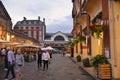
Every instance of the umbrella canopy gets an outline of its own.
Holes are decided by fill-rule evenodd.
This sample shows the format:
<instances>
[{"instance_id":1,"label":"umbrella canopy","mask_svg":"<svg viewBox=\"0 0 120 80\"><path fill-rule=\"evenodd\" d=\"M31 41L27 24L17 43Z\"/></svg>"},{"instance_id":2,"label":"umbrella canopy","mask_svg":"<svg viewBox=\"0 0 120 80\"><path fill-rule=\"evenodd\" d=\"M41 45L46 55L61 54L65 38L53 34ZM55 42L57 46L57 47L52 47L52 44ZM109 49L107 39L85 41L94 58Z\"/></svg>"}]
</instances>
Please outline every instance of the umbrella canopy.
<instances>
[{"instance_id":1,"label":"umbrella canopy","mask_svg":"<svg viewBox=\"0 0 120 80\"><path fill-rule=\"evenodd\" d=\"M42 51L43 49L43 51L48 49L44 48L41 48Z\"/></svg>"},{"instance_id":2,"label":"umbrella canopy","mask_svg":"<svg viewBox=\"0 0 120 80\"><path fill-rule=\"evenodd\" d=\"M55 49L50 46L49 46L45 48L48 50L53 50Z\"/></svg>"},{"instance_id":3,"label":"umbrella canopy","mask_svg":"<svg viewBox=\"0 0 120 80\"><path fill-rule=\"evenodd\" d=\"M5 43L10 42L5 40L0 39L0 43Z\"/></svg>"},{"instance_id":4,"label":"umbrella canopy","mask_svg":"<svg viewBox=\"0 0 120 80\"><path fill-rule=\"evenodd\" d=\"M29 44L22 44L20 45L15 46L18 47L27 47L36 48L40 48L40 46L37 46Z\"/></svg>"},{"instance_id":5,"label":"umbrella canopy","mask_svg":"<svg viewBox=\"0 0 120 80\"><path fill-rule=\"evenodd\" d=\"M42 48L40 49L42 50L53 50L55 49L50 46L47 47L45 48L46 47Z\"/></svg>"}]
</instances>

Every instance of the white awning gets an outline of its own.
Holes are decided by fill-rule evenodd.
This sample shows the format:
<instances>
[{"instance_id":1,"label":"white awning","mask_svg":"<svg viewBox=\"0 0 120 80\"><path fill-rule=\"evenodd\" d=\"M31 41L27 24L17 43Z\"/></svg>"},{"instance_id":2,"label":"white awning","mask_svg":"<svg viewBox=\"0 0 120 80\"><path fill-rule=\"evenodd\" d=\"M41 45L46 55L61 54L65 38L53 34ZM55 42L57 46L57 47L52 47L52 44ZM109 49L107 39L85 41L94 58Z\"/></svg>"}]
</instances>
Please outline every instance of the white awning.
<instances>
[{"instance_id":1,"label":"white awning","mask_svg":"<svg viewBox=\"0 0 120 80\"><path fill-rule=\"evenodd\" d=\"M47 47L45 48L46 47L42 48L40 49L42 50L56 50L50 46Z\"/></svg>"},{"instance_id":2,"label":"white awning","mask_svg":"<svg viewBox=\"0 0 120 80\"><path fill-rule=\"evenodd\" d=\"M16 46L17 47L31 47L36 48L40 48L40 46L33 45L29 44L21 44Z\"/></svg>"},{"instance_id":3,"label":"white awning","mask_svg":"<svg viewBox=\"0 0 120 80\"><path fill-rule=\"evenodd\" d=\"M49 46L45 48L48 50L53 50L55 49L50 46Z\"/></svg>"},{"instance_id":4,"label":"white awning","mask_svg":"<svg viewBox=\"0 0 120 80\"><path fill-rule=\"evenodd\" d=\"M0 43L5 43L10 42L5 40L0 39Z\"/></svg>"},{"instance_id":5,"label":"white awning","mask_svg":"<svg viewBox=\"0 0 120 80\"><path fill-rule=\"evenodd\" d=\"M20 45L22 43L11 42L6 43L4 44L13 45Z\"/></svg>"}]
</instances>

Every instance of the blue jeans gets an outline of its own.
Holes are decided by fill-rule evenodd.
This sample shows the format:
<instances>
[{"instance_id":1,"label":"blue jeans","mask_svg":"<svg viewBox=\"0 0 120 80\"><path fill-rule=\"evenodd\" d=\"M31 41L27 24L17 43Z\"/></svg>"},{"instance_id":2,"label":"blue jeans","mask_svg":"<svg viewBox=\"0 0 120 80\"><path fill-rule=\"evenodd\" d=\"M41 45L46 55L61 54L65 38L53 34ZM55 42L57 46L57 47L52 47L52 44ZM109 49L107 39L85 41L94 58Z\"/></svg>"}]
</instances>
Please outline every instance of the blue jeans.
<instances>
[{"instance_id":1,"label":"blue jeans","mask_svg":"<svg viewBox=\"0 0 120 80\"><path fill-rule=\"evenodd\" d=\"M45 69L45 66L48 70L48 60L43 60L43 69Z\"/></svg>"},{"instance_id":2,"label":"blue jeans","mask_svg":"<svg viewBox=\"0 0 120 80\"><path fill-rule=\"evenodd\" d=\"M5 78L8 78L9 72L11 71L13 79L14 78L15 78L14 65L11 65L9 62L8 64L8 68Z\"/></svg>"}]
</instances>

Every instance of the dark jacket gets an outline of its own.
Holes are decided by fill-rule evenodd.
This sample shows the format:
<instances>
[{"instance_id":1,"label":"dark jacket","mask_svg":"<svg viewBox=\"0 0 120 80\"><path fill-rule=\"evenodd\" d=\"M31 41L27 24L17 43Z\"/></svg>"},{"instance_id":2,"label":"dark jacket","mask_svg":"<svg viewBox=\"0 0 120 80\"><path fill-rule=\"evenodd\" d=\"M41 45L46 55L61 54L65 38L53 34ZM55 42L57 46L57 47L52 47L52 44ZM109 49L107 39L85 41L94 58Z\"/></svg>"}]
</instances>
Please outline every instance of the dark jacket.
<instances>
[{"instance_id":1,"label":"dark jacket","mask_svg":"<svg viewBox=\"0 0 120 80\"><path fill-rule=\"evenodd\" d=\"M42 62L42 54L40 54L42 53L38 54L38 62Z\"/></svg>"}]
</instances>

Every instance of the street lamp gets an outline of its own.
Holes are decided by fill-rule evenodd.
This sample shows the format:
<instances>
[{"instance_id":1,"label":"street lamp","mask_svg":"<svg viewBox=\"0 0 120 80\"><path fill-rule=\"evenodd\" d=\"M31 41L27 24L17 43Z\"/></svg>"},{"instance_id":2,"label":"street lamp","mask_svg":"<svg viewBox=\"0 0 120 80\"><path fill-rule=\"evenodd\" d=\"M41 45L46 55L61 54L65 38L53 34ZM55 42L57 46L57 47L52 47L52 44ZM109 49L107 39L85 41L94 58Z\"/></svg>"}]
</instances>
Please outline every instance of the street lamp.
<instances>
[{"instance_id":1,"label":"street lamp","mask_svg":"<svg viewBox=\"0 0 120 80\"><path fill-rule=\"evenodd\" d=\"M81 16L85 16L88 15L86 11L85 10L81 12ZM89 36L87 32L86 39L86 44L88 44L88 40Z\"/></svg>"},{"instance_id":2,"label":"street lamp","mask_svg":"<svg viewBox=\"0 0 120 80\"><path fill-rule=\"evenodd\" d=\"M11 34L7 33L6 38L7 41L10 41L10 35Z\"/></svg>"},{"instance_id":3,"label":"street lamp","mask_svg":"<svg viewBox=\"0 0 120 80\"><path fill-rule=\"evenodd\" d=\"M14 38L14 35L12 35L11 38Z\"/></svg>"},{"instance_id":4,"label":"street lamp","mask_svg":"<svg viewBox=\"0 0 120 80\"><path fill-rule=\"evenodd\" d=\"M82 11L81 14L82 15L86 15L88 13L86 11Z\"/></svg>"}]
</instances>

